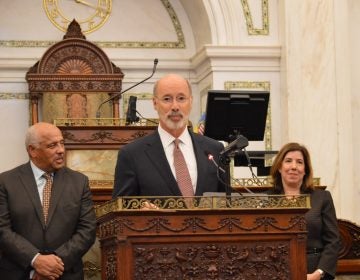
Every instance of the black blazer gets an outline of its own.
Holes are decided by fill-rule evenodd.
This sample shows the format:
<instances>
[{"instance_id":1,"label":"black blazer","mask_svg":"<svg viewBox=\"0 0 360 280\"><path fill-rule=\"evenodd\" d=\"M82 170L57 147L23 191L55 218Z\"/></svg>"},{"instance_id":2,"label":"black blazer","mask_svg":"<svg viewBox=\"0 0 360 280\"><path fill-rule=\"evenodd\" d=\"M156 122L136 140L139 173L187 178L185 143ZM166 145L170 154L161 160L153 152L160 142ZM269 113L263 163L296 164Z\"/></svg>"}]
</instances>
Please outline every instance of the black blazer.
<instances>
[{"instance_id":1,"label":"black blazer","mask_svg":"<svg viewBox=\"0 0 360 280\"><path fill-rule=\"evenodd\" d=\"M341 244L340 241L340 237L337 220L335 209L331 195L329 191L318 189L316 189L310 193L311 209L305 214L305 218L308 232L307 237L307 265L308 273L312 273L319 268L323 270L326 274L325 279L334 279L336 271L337 260ZM314 253L314 248L320 249L321 253ZM273 193L271 190L269 194Z\"/></svg>"},{"instance_id":2,"label":"black blazer","mask_svg":"<svg viewBox=\"0 0 360 280\"><path fill-rule=\"evenodd\" d=\"M0 278L9 280L28 279L32 258L40 251L51 251L58 255L64 262L65 270L61 280L69 279L74 280L83 279L82 263L81 259L95 241L96 233L96 219L87 177L80 173L67 168L62 168L54 174L52 192L47 226L44 222L42 207L30 162L9 171L0 174L0 249L2 253L0 260Z\"/></svg>"},{"instance_id":3,"label":"black blazer","mask_svg":"<svg viewBox=\"0 0 360 280\"><path fill-rule=\"evenodd\" d=\"M181 193L166 157L160 138L158 131L139 139L125 146L119 151L115 171L115 176L113 193L113 197L122 196L181 196ZM190 132L191 138L193 143L197 166L198 173L196 191L195 195L200 196L205 192L225 192L225 186L217 179L217 169L213 162L208 159L207 153L211 153L217 161L220 151L223 151L223 145L219 142L210 138Z\"/></svg>"}]
</instances>

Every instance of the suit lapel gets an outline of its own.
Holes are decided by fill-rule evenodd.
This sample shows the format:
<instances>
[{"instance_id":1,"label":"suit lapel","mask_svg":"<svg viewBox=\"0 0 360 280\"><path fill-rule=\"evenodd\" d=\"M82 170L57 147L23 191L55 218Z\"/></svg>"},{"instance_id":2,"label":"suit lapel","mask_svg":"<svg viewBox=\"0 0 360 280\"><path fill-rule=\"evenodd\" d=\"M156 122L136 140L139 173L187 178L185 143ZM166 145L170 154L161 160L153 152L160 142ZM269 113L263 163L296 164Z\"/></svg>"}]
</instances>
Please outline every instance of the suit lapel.
<instances>
[{"instance_id":1,"label":"suit lapel","mask_svg":"<svg viewBox=\"0 0 360 280\"><path fill-rule=\"evenodd\" d=\"M195 195L198 196L202 195L203 191L203 189L205 186L206 168L207 168L208 160L205 154L205 149L203 146L203 140L195 135L190 130L190 134L192 139L194 150L197 166L198 175L197 178L196 191Z\"/></svg>"},{"instance_id":2,"label":"suit lapel","mask_svg":"<svg viewBox=\"0 0 360 280\"><path fill-rule=\"evenodd\" d=\"M30 162L27 162L29 163L23 165L20 170L20 180L25 190L28 195L31 202L34 205L36 213L39 219L43 225L44 227L44 219L42 207L40 199L39 193L34 176L34 175L31 168Z\"/></svg>"},{"instance_id":3,"label":"suit lapel","mask_svg":"<svg viewBox=\"0 0 360 280\"><path fill-rule=\"evenodd\" d=\"M165 154L158 132L157 131L151 135L154 137L149 137L147 144L148 146L145 152L149 159L153 164L156 169L160 174L167 186L173 194L175 196L181 196L181 193L177 184L176 180L173 175Z\"/></svg>"}]
</instances>

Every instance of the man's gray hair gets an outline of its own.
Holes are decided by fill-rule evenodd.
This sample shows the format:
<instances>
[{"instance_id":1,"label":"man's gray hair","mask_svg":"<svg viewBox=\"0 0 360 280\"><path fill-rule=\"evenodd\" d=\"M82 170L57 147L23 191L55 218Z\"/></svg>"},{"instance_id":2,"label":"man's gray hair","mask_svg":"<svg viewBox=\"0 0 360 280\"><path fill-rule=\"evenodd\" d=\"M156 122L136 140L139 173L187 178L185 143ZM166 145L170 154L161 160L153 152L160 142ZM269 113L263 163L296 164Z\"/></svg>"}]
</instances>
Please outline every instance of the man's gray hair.
<instances>
[{"instance_id":1,"label":"man's gray hair","mask_svg":"<svg viewBox=\"0 0 360 280\"><path fill-rule=\"evenodd\" d=\"M25 146L27 151L29 146L30 145L37 147L38 147L40 143L39 138L36 127L34 126L30 126L27 131L26 133L25 140Z\"/></svg>"}]
</instances>

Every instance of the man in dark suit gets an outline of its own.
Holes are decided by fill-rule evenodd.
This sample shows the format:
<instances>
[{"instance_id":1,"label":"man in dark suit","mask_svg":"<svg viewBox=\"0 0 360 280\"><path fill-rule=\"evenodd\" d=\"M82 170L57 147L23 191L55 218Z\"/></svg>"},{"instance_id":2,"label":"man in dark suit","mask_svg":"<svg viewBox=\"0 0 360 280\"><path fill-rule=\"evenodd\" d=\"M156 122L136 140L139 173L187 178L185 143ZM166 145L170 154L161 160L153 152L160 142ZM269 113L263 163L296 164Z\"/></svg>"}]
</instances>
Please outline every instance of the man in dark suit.
<instances>
[{"instance_id":1,"label":"man in dark suit","mask_svg":"<svg viewBox=\"0 0 360 280\"><path fill-rule=\"evenodd\" d=\"M187 129L193 99L190 85L188 81L180 76L173 74L169 74L157 81L154 87L153 105L159 116L159 125L157 131L152 134L137 140L123 147L119 152L115 172L115 177L113 197L122 196L186 196L179 186L179 181L183 178L178 178L174 158L174 140L179 139L179 148L184 156L191 180L192 195L200 196L205 192L224 192L225 186L218 179L216 165L208 157L209 155L217 159L224 146L219 142L204 136L195 134Z\"/></svg>"},{"instance_id":2,"label":"man in dark suit","mask_svg":"<svg viewBox=\"0 0 360 280\"><path fill-rule=\"evenodd\" d=\"M29 128L25 142L30 161L11 170L0 174L0 249L2 253L0 260L0 278L10 280L37 279L51 279L74 280L83 279L83 267L81 259L95 241L96 233L96 220L87 176L65 167L64 148L64 142L61 131L54 125L47 123L37 123ZM42 207L47 203L46 195L43 190L50 186L51 192L48 210ZM48 179L43 178L44 173L50 174Z\"/></svg>"}]
</instances>

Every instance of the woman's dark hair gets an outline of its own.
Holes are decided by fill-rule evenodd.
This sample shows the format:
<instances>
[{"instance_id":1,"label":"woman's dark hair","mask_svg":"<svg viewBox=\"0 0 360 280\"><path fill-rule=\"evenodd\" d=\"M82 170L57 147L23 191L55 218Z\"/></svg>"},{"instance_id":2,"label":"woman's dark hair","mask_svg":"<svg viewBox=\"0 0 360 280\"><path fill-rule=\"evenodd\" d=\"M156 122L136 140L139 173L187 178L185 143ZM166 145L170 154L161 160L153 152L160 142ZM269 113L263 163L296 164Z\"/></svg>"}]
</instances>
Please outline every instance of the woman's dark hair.
<instances>
[{"instance_id":1,"label":"woman's dark hair","mask_svg":"<svg viewBox=\"0 0 360 280\"><path fill-rule=\"evenodd\" d=\"M289 152L296 151L300 151L303 155L305 167L305 173L302 184L300 190L301 193L306 193L310 192L314 189L313 184L313 173L310 155L306 147L298 143L291 142L284 145L276 156L270 170L271 182L273 184L275 193L282 193L284 192L281 175L279 171L282 165L283 161L285 157Z\"/></svg>"}]
</instances>

